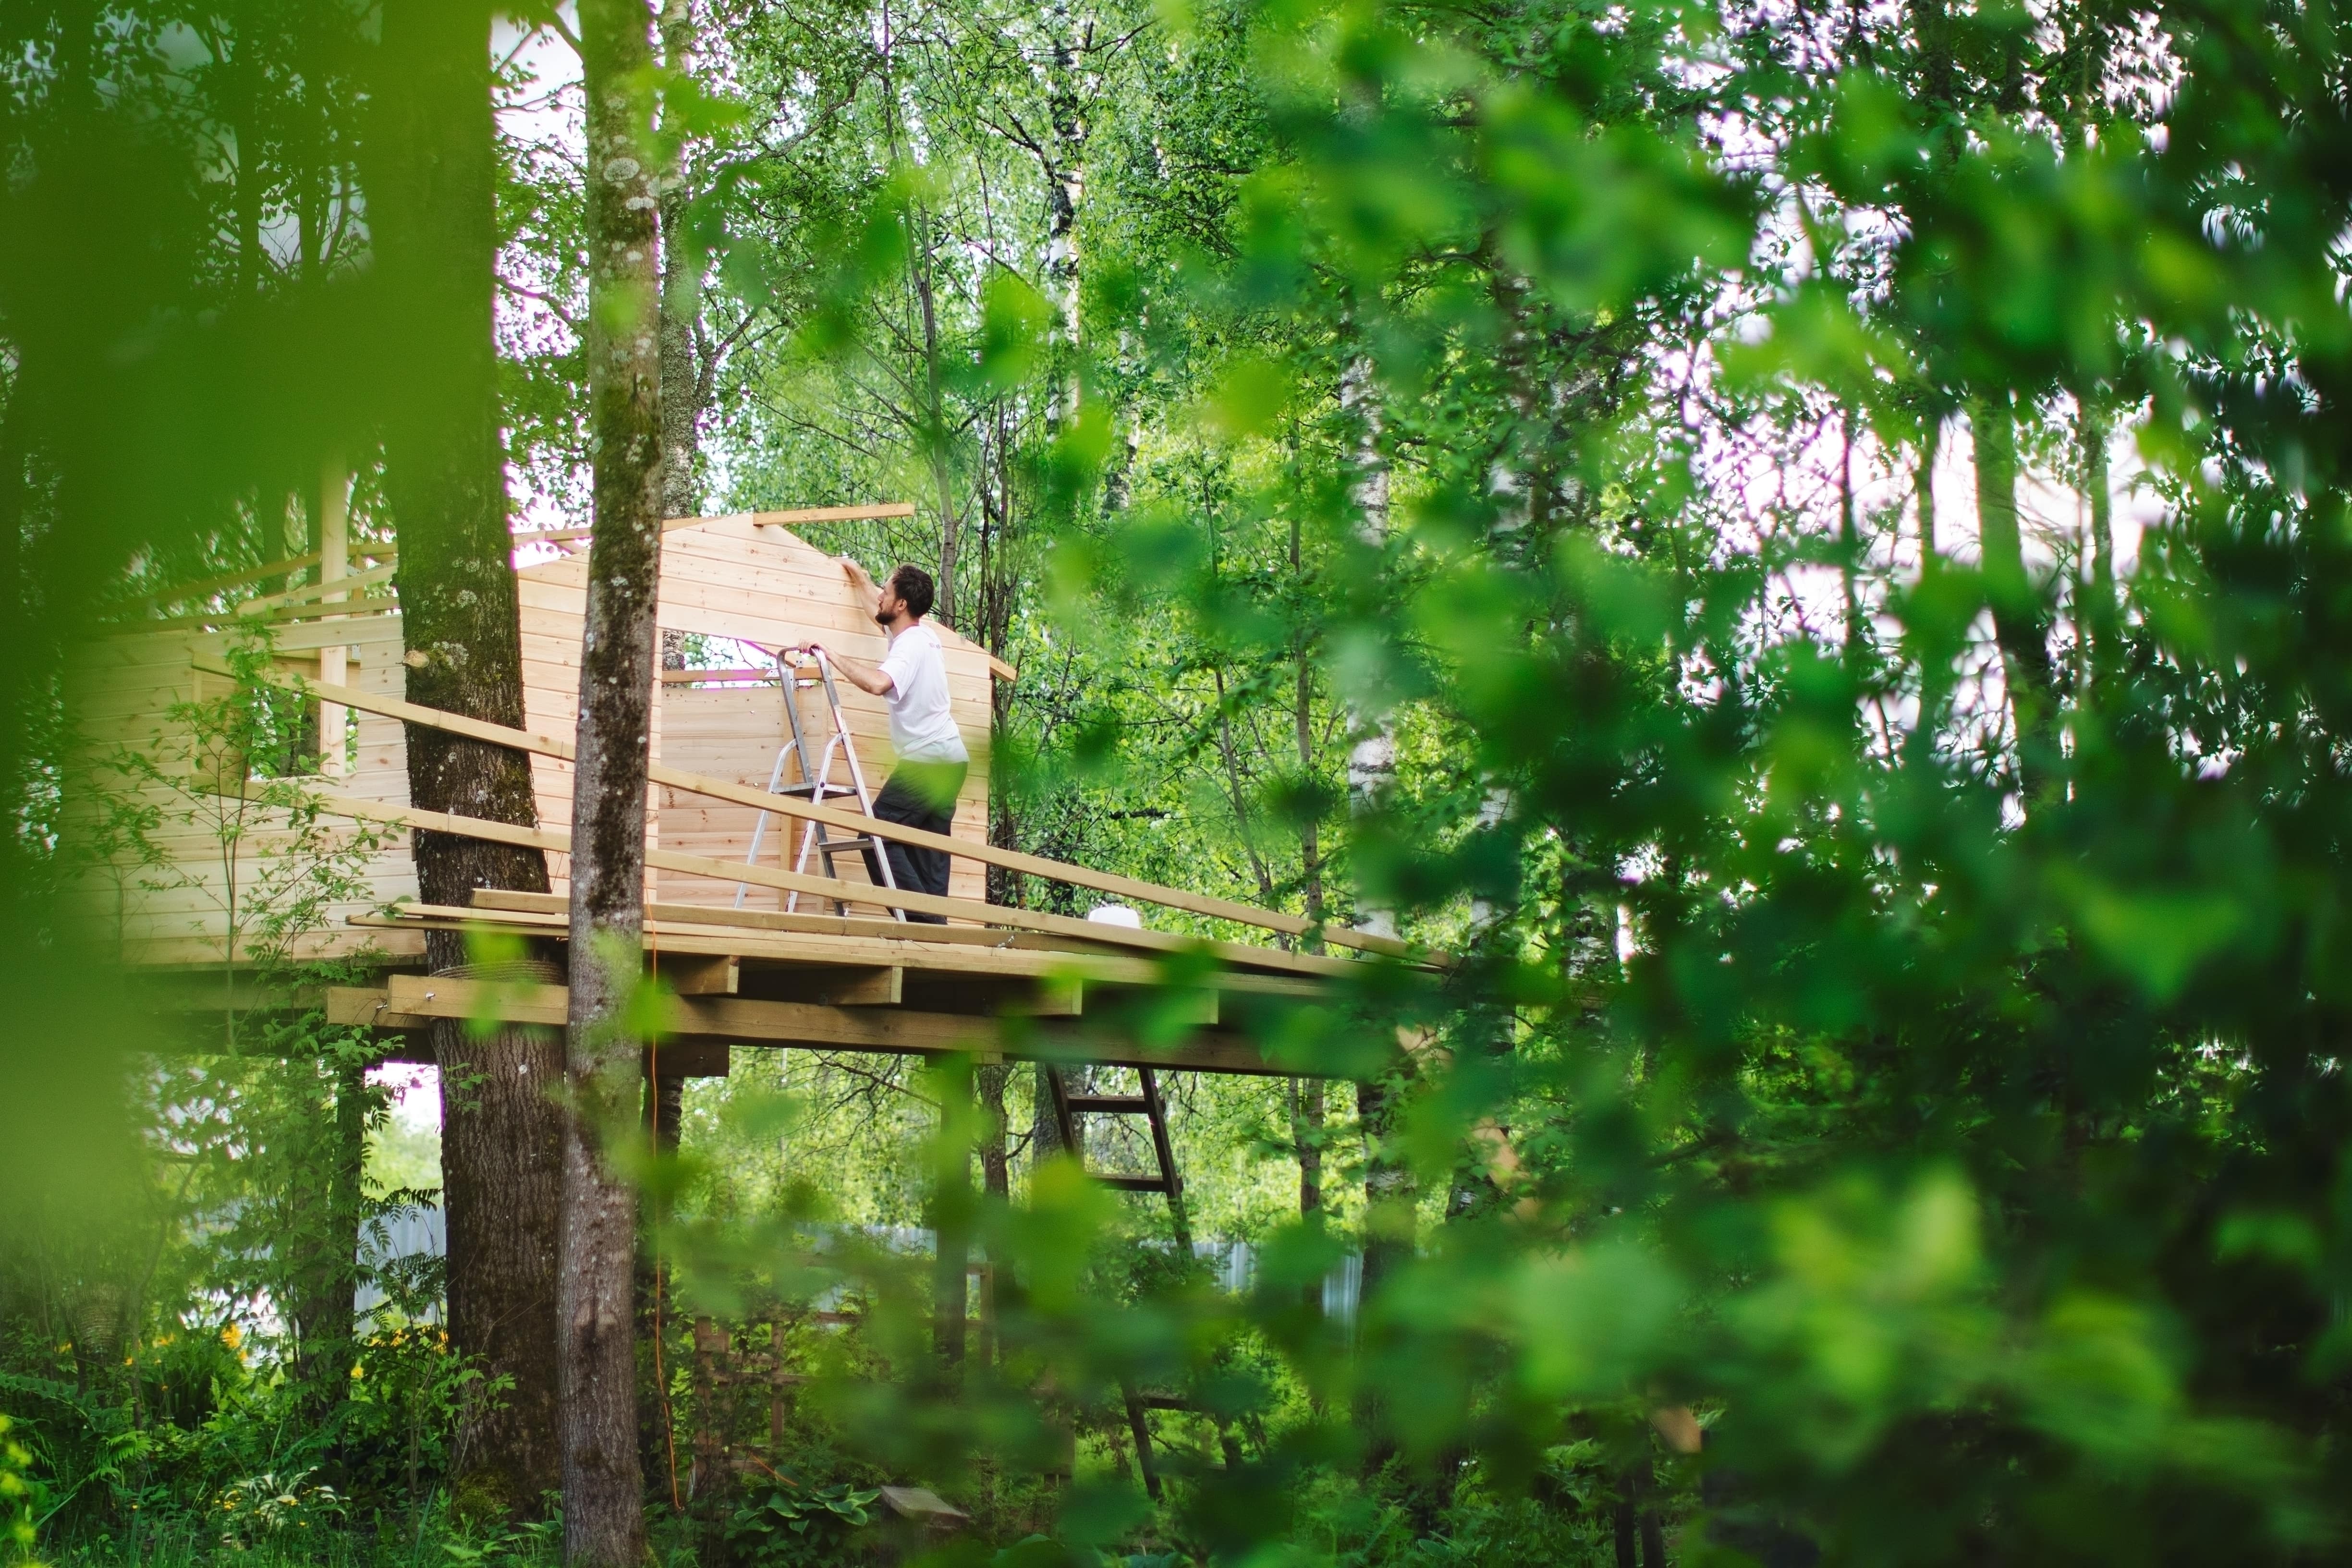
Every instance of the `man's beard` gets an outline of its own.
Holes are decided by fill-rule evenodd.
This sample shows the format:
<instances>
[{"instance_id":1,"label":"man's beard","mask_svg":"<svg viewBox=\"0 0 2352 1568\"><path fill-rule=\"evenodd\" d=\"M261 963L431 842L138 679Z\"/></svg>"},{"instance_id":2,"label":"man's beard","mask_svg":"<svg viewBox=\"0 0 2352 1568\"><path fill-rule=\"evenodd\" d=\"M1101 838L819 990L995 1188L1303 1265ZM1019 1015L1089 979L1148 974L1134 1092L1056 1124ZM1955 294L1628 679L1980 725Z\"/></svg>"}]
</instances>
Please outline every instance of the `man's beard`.
<instances>
[{"instance_id":1,"label":"man's beard","mask_svg":"<svg viewBox=\"0 0 2352 1568\"><path fill-rule=\"evenodd\" d=\"M890 626L893 617L877 612L871 617L877 625L887 630Z\"/></svg>"}]
</instances>

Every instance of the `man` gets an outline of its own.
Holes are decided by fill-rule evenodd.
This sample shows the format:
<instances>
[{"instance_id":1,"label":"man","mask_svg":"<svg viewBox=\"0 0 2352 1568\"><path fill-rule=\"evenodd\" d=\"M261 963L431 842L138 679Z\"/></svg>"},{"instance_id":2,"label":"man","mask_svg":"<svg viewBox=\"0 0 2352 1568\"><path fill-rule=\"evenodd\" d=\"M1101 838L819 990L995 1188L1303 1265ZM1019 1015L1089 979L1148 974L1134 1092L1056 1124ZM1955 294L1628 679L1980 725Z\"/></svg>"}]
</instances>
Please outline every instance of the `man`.
<instances>
[{"instance_id":1,"label":"man","mask_svg":"<svg viewBox=\"0 0 2352 1568\"><path fill-rule=\"evenodd\" d=\"M940 643L923 618L934 604L934 580L919 567L901 565L878 587L859 563L844 556L841 562L861 601L891 638L888 652L878 664L826 650L835 670L862 690L888 700L889 736L898 759L888 779L873 802L873 814L881 820L941 833L950 831L957 799L968 769L969 753L952 716ZM885 841L893 880L899 890L945 895L949 885L950 856L944 852ZM908 911L907 919L944 925L943 916ZM881 876L870 850L867 862L877 883Z\"/></svg>"}]
</instances>

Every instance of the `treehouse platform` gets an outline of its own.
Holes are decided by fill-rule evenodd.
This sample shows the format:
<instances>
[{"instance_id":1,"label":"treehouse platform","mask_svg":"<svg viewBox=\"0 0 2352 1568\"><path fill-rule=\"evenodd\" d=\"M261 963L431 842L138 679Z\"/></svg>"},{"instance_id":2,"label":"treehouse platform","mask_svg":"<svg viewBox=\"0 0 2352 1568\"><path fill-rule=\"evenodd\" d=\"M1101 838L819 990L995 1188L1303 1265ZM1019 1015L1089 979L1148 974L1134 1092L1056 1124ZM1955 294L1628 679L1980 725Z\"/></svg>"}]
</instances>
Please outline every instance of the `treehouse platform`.
<instances>
[{"instance_id":1,"label":"treehouse platform","mask_svg":"<svg viewBox=\"0 0 2352 1568\"><path fill-rule=\"evenodd\" d=\"M1316 950L1327 945L1420 964L1401 944L1284 914L1005 850L986 839L991 682L1015 673L942 626L951 703L974 759L946 836L874 821L847 792L813 801L806 773L776 761L793 735L783 704L795 701L813 747L832 727L824 693L772 656L813 643L877 660L887 643L834 559L792 533L790 523L907 513L891 506L671 520L665 532L657 624L693 665L656 673L648 811L646 963L661 979L673 1071L720 1071L732 1043L919 1053L966 1050L1236 1071L1272 1071L1238 1027L1258 1010L1317 1001L1360 960ZM383 1030L404 1055L442 1018L562 1024L572 737L587 581L585 529L517 537L556 553L519 567L526 723L513 730L408 703L394 559L361 552L274 566L313 580L265 594L231 579L170 591L95 639L79 666L86 761L90 909L125 960L152 973L206 974L280 960L352 959L374 978L327 993L331 1018ZM418 810L408 800L407 737L417 726L512 747L530 757L540 822L530 828ZM546 852L552 892L478 891L464 908L422 904L409 843L417 829L477 837ZM945 897L877 885L859 853L825 862L802 846L814 832L896 840L950 852ZM426 932L467 929L554 958L520 981L424 972ZM989 865L1091 890L1116 903L1090 920L984 902ZM835 685L867 788L877 791L891 765L885 704L840 680ZM1136 905L1171 912L1186 930L1152 929ZM856 782L838 755L821 777L845 792Z\"/></svg>"}]
</instances>

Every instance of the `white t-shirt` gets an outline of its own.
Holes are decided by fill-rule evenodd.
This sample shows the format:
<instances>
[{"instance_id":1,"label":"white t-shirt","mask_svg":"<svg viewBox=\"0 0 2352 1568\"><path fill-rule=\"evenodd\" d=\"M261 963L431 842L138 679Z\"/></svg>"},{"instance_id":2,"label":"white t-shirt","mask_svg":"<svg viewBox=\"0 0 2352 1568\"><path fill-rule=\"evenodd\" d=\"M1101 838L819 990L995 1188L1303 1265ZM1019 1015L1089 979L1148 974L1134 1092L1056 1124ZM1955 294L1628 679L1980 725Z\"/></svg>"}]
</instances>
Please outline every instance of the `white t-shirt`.
<instances>
[{"instance_id":1,"label":"white t-shirt","mask_svg":"<svg viewBox=\"0 0 2352 1568\"><path fill-rule=\"evenodd\" d=\"M919 622L893 637L887 654L878 666L891 683L888 716L890 738L898 759L912 761L968 762L968 752L951 712L940 643L929 625Z\"/></svg>"}]
</instances>

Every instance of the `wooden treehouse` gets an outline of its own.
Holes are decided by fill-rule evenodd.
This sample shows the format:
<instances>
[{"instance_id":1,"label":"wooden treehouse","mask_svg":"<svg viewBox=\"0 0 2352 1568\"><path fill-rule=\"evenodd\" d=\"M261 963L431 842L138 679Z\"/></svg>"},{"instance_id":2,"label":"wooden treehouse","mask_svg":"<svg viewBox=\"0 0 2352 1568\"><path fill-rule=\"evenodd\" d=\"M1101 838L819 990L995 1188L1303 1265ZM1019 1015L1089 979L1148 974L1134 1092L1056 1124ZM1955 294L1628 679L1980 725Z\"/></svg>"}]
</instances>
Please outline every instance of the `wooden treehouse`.
<instances>
[{"instance_id":1,"label":"wooden treehouse","mask_svg":"<svg viewBox=\"0 0 2352 1568\"><path fill-rule=\"evenodd\" d=\"M1268 943L1318 935L1334 946L1409 956L1399 944L1344 930L1313 931L1298 917L996 848L986 841L991 682L1014 673L942 627L951 702L974 758L948 836L940 839L864 815L846 755L778 763L793 734L784 705L797 702L808 753L822 747L832 716L816 666L772 657L813 642L877 659L886 644L834 559L792 534L789 523L907 513L896 506L671 520L665 532L658 617L660 630L733 651L721 668L666 669L656 674L648 837L648 962L676 993L666 1023L679 1052L721 1073L730 1043L916 1053L995 1048L1112 1063L1273 1071L1236 1026L1249 1010L1312 1001L1357 960ZM520 536L560 553L520 568L525 727L511 731L407 704L394 559L349 552L331 515L324 559L276 563L264 573L309 575L309 584L255 595L263 572L179 589L99 634L78 664L89 789L90 904L129 962L158 972L248 965L263 942L299 957L354 956L374 967L373 983L332 990L331 1016L399 1035L487 1010L519 1023L562 1024L564 988L425 973L425 931L468 927L552 945L569 936L563 899L587 530ZM527 829L415 810L407 798L406 736L414 725L511 746L530 755L540 824ZM481 893L465 909L421 904L407 831L421 827L547 850L554 894ZM1087 888L1109 901L1176 912L1192 933L1057 915L984 903L988 865ZM244 680L280 685L289 729L311 727L267 769L205 739L206 717L236 692ZM944 898L877 885L860 852L824 856L812 842L877 837L950 850L952 874ZM834 688L866 788L877 791L891 765L885 704L840 680ZM304 854L335 873L305 887ZM269 921L292 898L300 929Z\"/></svg>"}]
</instances>

